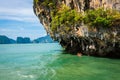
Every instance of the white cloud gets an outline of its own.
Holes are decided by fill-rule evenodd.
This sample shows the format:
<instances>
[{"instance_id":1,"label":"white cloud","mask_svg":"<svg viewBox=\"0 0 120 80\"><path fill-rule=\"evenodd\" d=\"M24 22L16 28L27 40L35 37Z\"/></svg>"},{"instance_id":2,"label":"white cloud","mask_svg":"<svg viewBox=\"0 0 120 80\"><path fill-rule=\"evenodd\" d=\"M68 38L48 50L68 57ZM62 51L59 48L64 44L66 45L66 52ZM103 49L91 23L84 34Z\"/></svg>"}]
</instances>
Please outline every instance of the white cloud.
<instances>
[{"instance_id":1,"label":"white cloud","mask_svg":"<svg viewBox=\"0 0 120 80\"><path fill-rule=\"evenodd\" d=\"M9 22L1 22L0 27L0 35L5 35L7 36L15 39L18 36L24 36L22 37L26 36L27 38L27 36L32 38L33 39L37 38L38 37L42 36L47 33L45 31L43 28L40 27L43 26L39 24L39 21L35 15L33 11L33 6L32 1L34 0L0 0L0 20L6 20L11 21L11 23ZM14 21L19 21L17 22L16 22ZM20 21L22 22L18 22Z\"/></svg>"},{"instance_id":2,"label":"white cloud","mask_svg":"<svg viewBox=\"0 0 120 80\"><path fill-rule=\"evenodd\" d=\"M21 9L12 9L0 8L0 19L4 19L13 20L23 21L28 22L34 22L38 19L37 18L34 14L33 10L28 8L24 9L25 8Z\"/></svg>"},{"instance_id":3,"label":"white cloud","mask_svg":"<svg viewBox=\"0 0 120 80\"><path fill-rule=\"evenodd\" d=\"M0 0L0 19L16 20L21 21L30 22L34 22L38 19L37 18L34 13L33 11L32 2L34 0L23 0L25 1L19 0Z\"/></svg>"},{"instance_id":4,"label":"white cloud","mask_svg":"<svg viewBox=\"0 0 120 80\"><path fill-rule=\"evenodd\" d=\"M0 14L4 14L5 16L5 14L10 15L18 15L19 13L19 16L22 15L20 16L24 15L31 16L32 15L33 17L33 10L30 8L16 8L18 9L14 8L16 9L12 8L0 8Z\"/></svg>"}]
</instances>

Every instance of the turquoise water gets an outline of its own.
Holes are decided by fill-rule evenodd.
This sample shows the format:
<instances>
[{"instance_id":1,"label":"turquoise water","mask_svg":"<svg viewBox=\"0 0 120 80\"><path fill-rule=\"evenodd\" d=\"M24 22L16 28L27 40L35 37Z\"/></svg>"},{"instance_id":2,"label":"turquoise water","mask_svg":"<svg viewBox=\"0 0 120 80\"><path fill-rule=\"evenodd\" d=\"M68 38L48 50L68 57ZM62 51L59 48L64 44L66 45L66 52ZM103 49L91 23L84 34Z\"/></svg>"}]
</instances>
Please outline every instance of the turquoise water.
<instances>
[{"instance_id":1,"label":"turquoise water","mask_svg":"<svg viewBox=\"0 0 120 80\"><path fill-rule=\"evenodd\" d=\"M56 43L47 43L45 44L20 44L4 45L0 45L0 80L120 80L120 60L118 59L114 59L100 58L85 56L80 57L67 54L62 54L63 52L61 46Z\"/></svg>"}]
</instances>

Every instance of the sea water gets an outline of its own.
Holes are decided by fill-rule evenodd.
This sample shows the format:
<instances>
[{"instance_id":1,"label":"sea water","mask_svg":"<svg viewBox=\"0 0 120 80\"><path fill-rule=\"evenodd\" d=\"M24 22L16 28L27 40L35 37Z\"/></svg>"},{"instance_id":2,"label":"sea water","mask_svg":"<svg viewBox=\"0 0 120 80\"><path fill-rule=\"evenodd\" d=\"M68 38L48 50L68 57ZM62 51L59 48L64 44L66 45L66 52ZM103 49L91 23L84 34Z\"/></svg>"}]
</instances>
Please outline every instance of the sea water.
<instances>
[{"instance_id":1,"label":"sea water","mask_svg":"<svg viewBox=\"0 0 120 80\"><path fill-rule=\"evenodd\" d=\"M44 43L40 44L4 44L0 45L0 80L120 80L120 59L114 59L102 58L98 58L94 57L86 56L79 57L75 55L65 54L63 54L64 52L61 46L57 43Z\"/></svg>"}]
</instances>

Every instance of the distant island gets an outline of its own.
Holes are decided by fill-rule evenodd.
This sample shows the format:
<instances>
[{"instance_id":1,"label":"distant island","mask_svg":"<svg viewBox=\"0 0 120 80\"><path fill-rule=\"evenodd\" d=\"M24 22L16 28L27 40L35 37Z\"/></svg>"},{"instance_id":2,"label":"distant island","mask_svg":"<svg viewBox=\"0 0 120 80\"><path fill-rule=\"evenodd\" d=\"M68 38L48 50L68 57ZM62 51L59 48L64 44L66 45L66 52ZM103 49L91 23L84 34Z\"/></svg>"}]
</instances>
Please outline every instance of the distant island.
<instances>
[{"instance_id":1,"label":"distant island","mask_svg":"<svg viewBox=\"0 0 120 80\"><path fill-rule=\"evenodd\" d=\"M8 36L0 35L0 44L11 44L16 43L16 41L12 39L7 37Z\"/></svg>"},{"instance_id":2,"label":"distant island","mask_svg":"<svg viewBox=\"0 0 120 80\"><path fill-rule=\"evenodd\" d=\"M51 43L56 42L52 40L52 38L48 35L46 35L46 36L38 38L33 40L32 43Z\"/></svg>"},{"instance_id":3,"label":"distant island","mask_svg":"<svg viewBox=\"0 0 120 80\"><path fill-rule=\"evenodd\" d=\"M16 40L9 38L8 37L4 35L0 35L0 44L22 44L35 43L54 43L56 41L53 41L49 35L48 35L41 37L40 37L36 39L32 40L28 37L17 37L17 39Z\"/></svg>"}]
</instances>

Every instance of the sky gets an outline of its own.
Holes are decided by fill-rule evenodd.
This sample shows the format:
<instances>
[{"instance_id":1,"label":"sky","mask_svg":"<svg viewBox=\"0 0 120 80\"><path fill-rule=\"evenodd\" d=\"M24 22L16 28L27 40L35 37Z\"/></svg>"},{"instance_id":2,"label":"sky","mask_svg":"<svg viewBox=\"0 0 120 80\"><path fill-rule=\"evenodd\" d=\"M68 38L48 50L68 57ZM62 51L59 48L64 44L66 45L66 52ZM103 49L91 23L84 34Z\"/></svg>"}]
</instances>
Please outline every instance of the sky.
<instances>
[{"instance_id":1,"label":"sky","mask_svg":"<svg viewBox=\"0 0 120 80\"><path fill-rule=\"evenodd\" d=\"M5 35L9 37L9 38L16 39L16 37L20 36L23 37L30 37L32 40L42 36L45 36L46 34L46 32L43 27L42 24L41 25L38 19L35 15L33 11L33 0L0 0L0 35Z\"/></svg>"}]
</instances>

